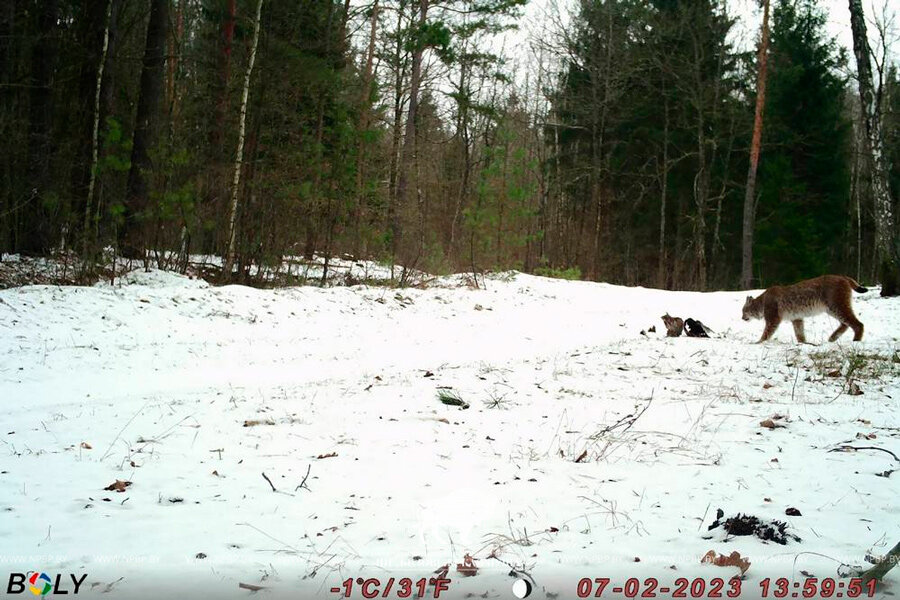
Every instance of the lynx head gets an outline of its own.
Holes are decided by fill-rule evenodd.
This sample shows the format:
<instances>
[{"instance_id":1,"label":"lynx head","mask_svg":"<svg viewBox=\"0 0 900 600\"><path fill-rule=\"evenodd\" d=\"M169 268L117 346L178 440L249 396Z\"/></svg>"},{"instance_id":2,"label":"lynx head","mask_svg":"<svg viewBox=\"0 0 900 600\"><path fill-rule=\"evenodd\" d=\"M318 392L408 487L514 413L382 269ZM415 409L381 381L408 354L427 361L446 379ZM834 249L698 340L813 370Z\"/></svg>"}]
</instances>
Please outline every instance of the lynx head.
<instances>
[{"instance_id":1,"label":"lynx head","mask_svg":"<svg viewBox=\"0 0 900 600\"><path fill-rule=\"evenodd\" d=\"M742 309L742 320L748 321L754 318L762 318L760 307L756 305L752 296L747 296L747 297Z\"/></svg>"}]
</instances>

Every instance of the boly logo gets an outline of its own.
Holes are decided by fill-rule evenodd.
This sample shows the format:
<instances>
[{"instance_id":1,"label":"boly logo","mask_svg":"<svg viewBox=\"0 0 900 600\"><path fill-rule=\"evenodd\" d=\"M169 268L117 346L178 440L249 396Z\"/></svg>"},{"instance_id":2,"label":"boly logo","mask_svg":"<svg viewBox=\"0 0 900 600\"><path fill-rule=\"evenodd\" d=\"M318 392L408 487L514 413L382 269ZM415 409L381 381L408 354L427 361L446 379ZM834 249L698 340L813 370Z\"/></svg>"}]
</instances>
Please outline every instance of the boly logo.
<instances>
[{"instance_id":1,"label":"boly logo","mask_svg":"<svg viewBox=\"0 0 900 600\"><path fill-rule=\"evenodd\" d=\"M47 574L34 572L28 579L30 585L29 590L35 595L45 595L49 593L52 588L51 579Z\"/></svg>"},{"instance_id":2,"label":"boly logo","mask_svg":"<svg viewBox=\"0 0 900 600\"><path fill-rule=\"evenodd\" d=\"M78 594L87 574L79 575L69 574L67 579L61 574L57 574L54 578L46 573L37 571L30 571L26 573L10 573L8 580L6 593L10 595L21 594L27 590L35 596L45 596L49 594L55 595Z\"/></svg>"}]
</instances>

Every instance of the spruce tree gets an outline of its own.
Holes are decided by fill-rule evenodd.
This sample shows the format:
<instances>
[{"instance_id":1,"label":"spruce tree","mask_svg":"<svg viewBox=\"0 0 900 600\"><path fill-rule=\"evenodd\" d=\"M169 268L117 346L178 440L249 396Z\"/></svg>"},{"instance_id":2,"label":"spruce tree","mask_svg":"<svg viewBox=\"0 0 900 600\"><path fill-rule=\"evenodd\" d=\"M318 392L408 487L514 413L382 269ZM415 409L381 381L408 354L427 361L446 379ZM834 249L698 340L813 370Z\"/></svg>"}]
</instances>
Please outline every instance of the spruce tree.
<instances>
[{"instance_id":1,"label":"spruce tree","mask_svg":"<svg viewBox=\"0 0 900 600\"><path fill-rule=\"evenodd\" d=\"M844 106L844 81L838 70L846 60L833 41L825 36L826 17L813 0L778 0L773 17L771 70L765 120L765 155L761 165L755 272L760 275L760 285L786 283L842 269L838 242L844 234L850 181L848 149L850 129Z\"/></svg>"}]
</instances>

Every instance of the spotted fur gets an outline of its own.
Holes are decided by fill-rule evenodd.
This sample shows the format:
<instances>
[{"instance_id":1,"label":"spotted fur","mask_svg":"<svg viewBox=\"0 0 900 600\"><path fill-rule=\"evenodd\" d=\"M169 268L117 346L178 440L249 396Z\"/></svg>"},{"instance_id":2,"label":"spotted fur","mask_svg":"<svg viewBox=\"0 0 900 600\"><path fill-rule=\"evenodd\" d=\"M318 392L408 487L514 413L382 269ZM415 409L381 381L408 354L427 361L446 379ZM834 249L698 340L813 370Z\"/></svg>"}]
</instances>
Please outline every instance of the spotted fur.
<instances>
[{"instance_id":1,"label":"spotted fur","mask_svg":"<svg viewBox=\"0 0 900 600\"><path fill-rule=\"evenodd\" d=\"M804 318L826 313L839 321L840 325L829 338L832 343L850 328L854 331L854 341L859 341L863 338L864 327L854 314L851 304L852 291L863 293L868 291L852 278L840 275L824 275L787 286L773 286L756 298L748 296L742 309L742 318L747 321L756 318L765 319L765 328L758 343L767 341L775 332L783 320L791 321L798 342L805 343Z\"/></svg>"}]
</instances>

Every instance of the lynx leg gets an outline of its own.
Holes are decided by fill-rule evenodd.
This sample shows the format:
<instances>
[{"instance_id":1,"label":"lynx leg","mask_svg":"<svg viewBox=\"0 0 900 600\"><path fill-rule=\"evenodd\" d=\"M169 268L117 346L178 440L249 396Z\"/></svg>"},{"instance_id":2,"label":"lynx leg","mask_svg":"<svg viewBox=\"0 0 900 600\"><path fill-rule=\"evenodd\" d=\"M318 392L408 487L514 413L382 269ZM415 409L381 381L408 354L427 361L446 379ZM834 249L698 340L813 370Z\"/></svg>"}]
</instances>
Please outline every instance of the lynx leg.
<instances>
[{"instance_id":1,"label":"lynx leg","mask_svg":"<svg viewBox=\"0 0 900 600\"><path fill-rule=\"evenodd\" d=\"M848 329L848 325L841 323L839 327L835 330L829 338L829 342L834 342Z\"/></svg>"},{"instance_id":2,"label":"lynx leg","mask_svg":"<svg viewBox=\"0 0 900 600\"><path fill-rule=\"evenodd\" d=\"M832 316L838 320L841 324L829 338L831 342L835 341L849 328L853 330L854 334L853 341L861 341L864 333L864 325L857 318L849 306L847 309L833 312Z\"/></svg>"},{"instance_id":3,"label":"lynx leg","mask_svg":"<svg viewBox=\"0 0 900 600\"><path fill-rule=\"evenodd\" d=\"M797 341L800 343L806 343L805 335L804 330L804 323L803 319L797 319L792 321L792 323Z\"/></svg>"},{"instance_id":4,"label":"lynx leg","mask_svg":"<svg viewBox=\"0 0 900 600\"><path fill-rule=\"evenodd\" d=\"M762 343L768 340L775 332L778 328L781 322L781 318L776 318L771 320L766 319L766 323L761 339L756 343Z\"/></svg>"},{"instance_id":5,"label":"lynx leg","mask_svg":"<svg viewBox=\"0 0 900 600\"><path fill-rule=\"evenodd\" d=\"M864 330L864 326L855 316L851 314L847 323L853 331L854 333L853 341L861 341L863 336Z\"/></svg>"}]
</instances>

